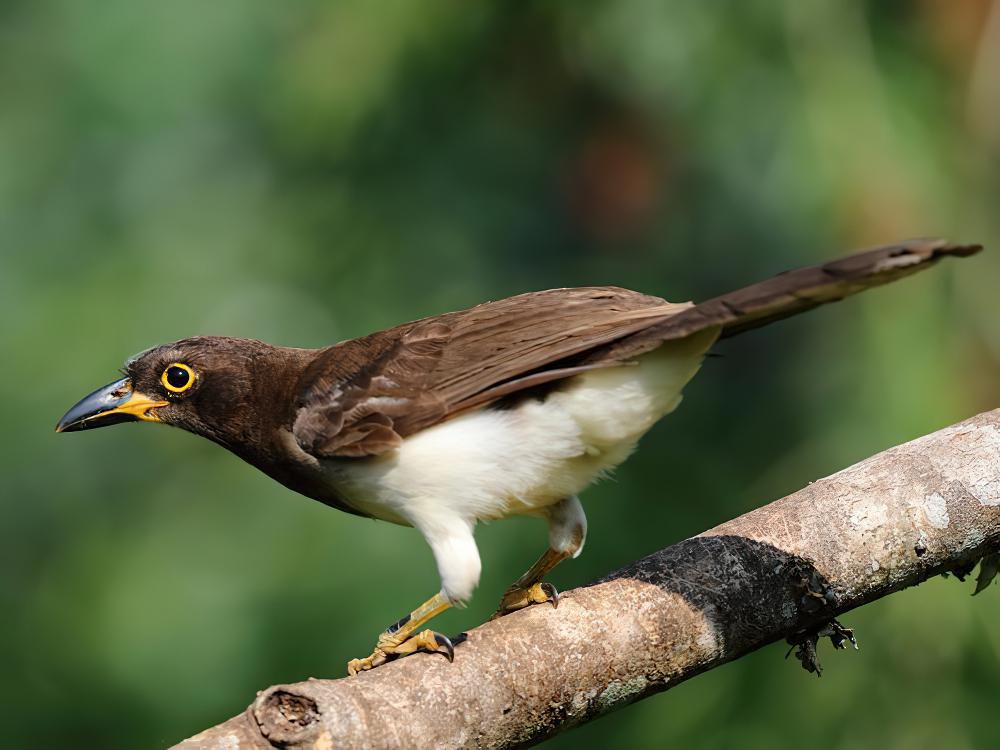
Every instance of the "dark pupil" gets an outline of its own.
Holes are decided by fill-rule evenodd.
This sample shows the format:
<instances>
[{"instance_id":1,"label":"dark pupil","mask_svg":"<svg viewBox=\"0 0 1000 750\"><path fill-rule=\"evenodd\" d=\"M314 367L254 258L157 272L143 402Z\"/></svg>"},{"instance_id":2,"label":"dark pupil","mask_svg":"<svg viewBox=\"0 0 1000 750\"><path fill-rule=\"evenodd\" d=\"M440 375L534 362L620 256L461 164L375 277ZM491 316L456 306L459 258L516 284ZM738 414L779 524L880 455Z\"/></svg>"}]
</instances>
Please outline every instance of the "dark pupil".
<instances>
[{"instance_id":1,"label":"dark pupil","mask_svg":"<svg viewBox=\"0 0 1000 750\"><path fill-rule=\"evenodd\" d=\"M167 373L167 382L173 387L178 389L183 388L188 384L190 377L188 371L179 367L169 367Z\"/></svg>"}]
</instances>

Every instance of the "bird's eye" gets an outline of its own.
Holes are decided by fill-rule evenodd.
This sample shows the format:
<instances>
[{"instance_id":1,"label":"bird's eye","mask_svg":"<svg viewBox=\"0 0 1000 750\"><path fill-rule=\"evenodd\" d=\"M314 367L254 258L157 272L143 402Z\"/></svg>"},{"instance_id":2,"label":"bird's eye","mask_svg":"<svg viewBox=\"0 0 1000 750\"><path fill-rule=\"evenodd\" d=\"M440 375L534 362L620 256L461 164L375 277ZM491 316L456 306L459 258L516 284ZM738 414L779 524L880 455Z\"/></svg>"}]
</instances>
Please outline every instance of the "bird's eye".
<instances>
[{"instance_id":1,"label":"bird's eye","mask_svg":"<svg viewBox=\"0 0 1000 750\"><path fill-rule=\"evenodd\" d=\"M161 381L164 387L169 391L175 393L180 393L186 391L192 386L195 380L195 373L189 366L181 363L172 363L162 372Z\"/></svg>"}]
</instances>

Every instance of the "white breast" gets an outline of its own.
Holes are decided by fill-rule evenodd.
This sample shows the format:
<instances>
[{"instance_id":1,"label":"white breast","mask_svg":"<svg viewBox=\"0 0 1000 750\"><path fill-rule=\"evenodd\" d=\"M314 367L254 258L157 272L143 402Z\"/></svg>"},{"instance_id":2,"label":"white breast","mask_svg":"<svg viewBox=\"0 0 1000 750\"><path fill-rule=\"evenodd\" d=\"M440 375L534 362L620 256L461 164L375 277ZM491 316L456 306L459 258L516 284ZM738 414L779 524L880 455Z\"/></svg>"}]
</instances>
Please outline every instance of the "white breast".
<instances>
[{"instance_id":1,"label":"white breast","mask_svg":"<svg viewBox=\"0 0 1000 750\"><path fill-rule=\"evenodd\" d=\"M397 523L424 526L433 520L458 517L470 523L536 511L578 493L602 474L624 461L646 430L680 403L682 386L697 372L704 355L718 335L713 329L679 341L669 342L634 363L580 374L542 400L528 399L509 409L481 409L448 421L407 438L396 452L372 459L330 461L326 465L331 482L350 504L366 514Z\"/></svg>"}]
</instances>

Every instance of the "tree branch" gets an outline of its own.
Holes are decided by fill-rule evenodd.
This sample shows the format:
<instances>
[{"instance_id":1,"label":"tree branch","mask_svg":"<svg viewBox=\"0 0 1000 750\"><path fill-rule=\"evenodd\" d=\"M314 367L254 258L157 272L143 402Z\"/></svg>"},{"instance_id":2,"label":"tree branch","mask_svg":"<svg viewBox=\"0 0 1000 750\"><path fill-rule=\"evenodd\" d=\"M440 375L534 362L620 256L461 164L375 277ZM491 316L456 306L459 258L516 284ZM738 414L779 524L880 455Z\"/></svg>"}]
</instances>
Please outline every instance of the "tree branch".
<instances>
[{"instance_id":1,"label":"tree branch","mask_svg":"<svg viewBox=\"0 0 1000 750\"><path fill-rule=\"evenodd\" d=\"M651 555L595 583L563 594L558 609L539 605L474 629L451 665L440 656L419 654L350 679L316 680L269 688L242 714L179 744L181 750L291 748L517 747L526 745L658 692L784 637L797 644L804 666L812 667L817 636L830 635L843 646L849 631L828 627L836 615L949 570L964 576L981 558L980 589L996 571L1000 544L1000 408L884 452L777 501Z\"/></svg>"}]
</instances>

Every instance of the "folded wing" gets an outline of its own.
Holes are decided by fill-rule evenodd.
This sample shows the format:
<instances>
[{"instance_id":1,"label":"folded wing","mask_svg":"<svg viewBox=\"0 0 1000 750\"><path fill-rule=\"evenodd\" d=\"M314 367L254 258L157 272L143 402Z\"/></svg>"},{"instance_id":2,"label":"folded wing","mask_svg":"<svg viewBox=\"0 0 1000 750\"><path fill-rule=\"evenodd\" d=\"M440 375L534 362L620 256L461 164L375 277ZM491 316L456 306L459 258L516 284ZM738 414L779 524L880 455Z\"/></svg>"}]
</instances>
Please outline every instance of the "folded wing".
<instances>
[{"instance_id":1,"label":"folded wing","mask_svg":"<svg viewBox=\"0 0 1000 750\"><path fill-rule=\"evenodd\" d=\"M575 364L570 360L692 307L690 303L672 304L658 298L615 287L554 289L521 295L422 320L329 347L304 374L300 406L292 430L302 449L318 457L358 457L378 454L399 445L401 439L467 409L589 369L614 364L610 362Z\"/></svg>"}]
</instances>

